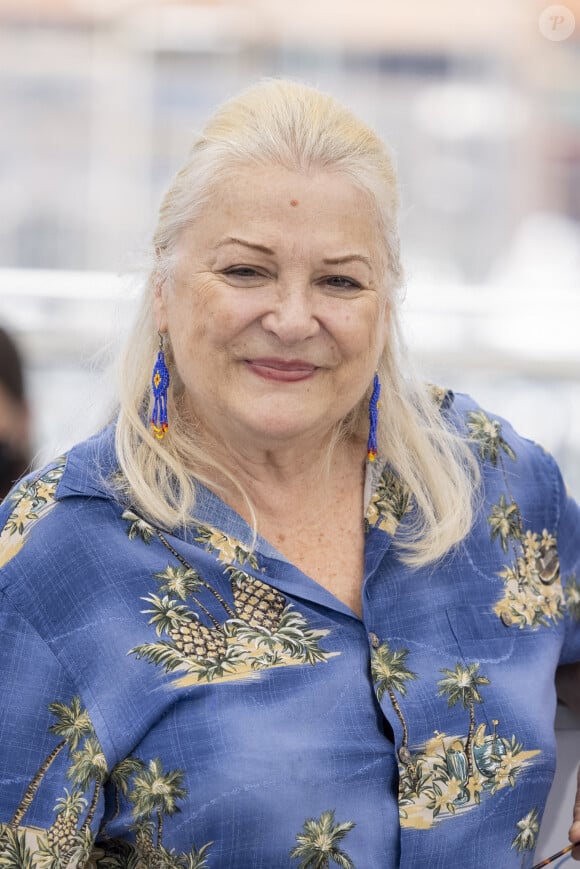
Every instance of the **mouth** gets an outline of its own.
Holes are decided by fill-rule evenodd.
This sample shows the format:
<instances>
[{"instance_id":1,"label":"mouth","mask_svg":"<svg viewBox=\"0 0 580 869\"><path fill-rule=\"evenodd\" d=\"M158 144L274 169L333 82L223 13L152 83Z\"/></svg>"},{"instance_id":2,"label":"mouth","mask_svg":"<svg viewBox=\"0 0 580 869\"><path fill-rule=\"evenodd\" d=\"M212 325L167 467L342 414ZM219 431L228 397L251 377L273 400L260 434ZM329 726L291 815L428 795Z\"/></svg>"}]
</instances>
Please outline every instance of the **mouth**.
<instances>
[{"instance_id":1,"label":"mouth","mask_svg":"<svg viewBox=\"0 0 580 869\"><path fill-rule=\"evenodd\" d=\"M245 360L247 367L255 374L264 379L285 382L296 382L308 379L312 377L318 369L318 366L303 360L298 359L286 360L278 358L258 358L254 359Z\"/></svg>"}]
</instances>

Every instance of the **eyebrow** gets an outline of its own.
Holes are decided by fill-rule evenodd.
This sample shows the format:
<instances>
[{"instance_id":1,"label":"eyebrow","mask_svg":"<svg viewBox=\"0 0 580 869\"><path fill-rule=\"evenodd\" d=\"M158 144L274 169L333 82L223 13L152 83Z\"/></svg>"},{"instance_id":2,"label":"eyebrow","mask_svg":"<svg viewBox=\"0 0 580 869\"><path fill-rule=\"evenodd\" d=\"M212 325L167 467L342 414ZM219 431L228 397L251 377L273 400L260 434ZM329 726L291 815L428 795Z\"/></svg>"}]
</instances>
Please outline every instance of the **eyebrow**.
<instances>
[{"instance_id":1,"label":"eyebrow","mask_svg":"<svg viewBox=\"0 0 580 869\"><path fill-rule=\"evenodd\" d=\"M265 246L235 237L230 236L220 241L214 248L214 251L228 244L237 244L263 253L267 255L274 256L275 252L271 249ZM348 254L343 256L331 258L326 258L321 261L326 265L338 265L354 261L360 261L368 267L372 272L372 265L369 258L361 254Z\"/></svg>"},{"instance_id":2,"label":"eyebrow","mask_svg":"<svg viewBox=\"0 0 580 869\"><path fill-rule=\"evenodd\" d=\"M359 261L365 264L372 272L372 266L369 258L360 254L350 254L344 256L324 259L323 262L326 265L338 265L354 261Z\"/></svg>"},{"instance_id":3,"label":"eyebrow","mask_svg":"<svg viewBox=\"0 0 580 869\"><path fill-rule=\"evenodd\" d=\"M236 244L253 249L271 256L274 256L274 251L265 246L247 241L236 237L227 237L214 246L214 251L228 244Z\"/></svg>"}]
</instances>

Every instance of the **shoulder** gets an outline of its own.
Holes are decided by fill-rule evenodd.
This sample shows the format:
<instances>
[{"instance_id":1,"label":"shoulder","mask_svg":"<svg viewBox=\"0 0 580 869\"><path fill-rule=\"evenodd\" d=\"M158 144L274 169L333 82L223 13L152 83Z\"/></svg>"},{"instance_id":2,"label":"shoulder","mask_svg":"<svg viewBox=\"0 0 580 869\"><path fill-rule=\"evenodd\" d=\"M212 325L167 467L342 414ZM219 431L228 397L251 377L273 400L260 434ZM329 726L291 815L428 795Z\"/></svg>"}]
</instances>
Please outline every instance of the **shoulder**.
<instances>
[{"instance_id":1,"label":"shoulder","mask_svg":"<svg viewBox=\"0 0 580 869\"><path fill-rule=\"evenodd\" d=\"M539 443L517 432L509 420L477 403L471 396L456 392L449 406L448 419L454 429L469 442L478 459L487 496L497 499L501 491L511 501L517 501L527 513L537 516L542 513L547 524L554 526L558 521L562 494L565 488L559 468L552 455Z\"/></svg>"},{"instance_id":2,"label":"shoulder","mask_svg":"<svg viewBox=\"0 0 580 869\"><path fill-rule=\"evenodd\" d=\"M57 504L56 491L64 473L66 465L66 456L62 456L44 468L28 475L19 482L7 496L0 507L0 568L4 568L14 558L20 553L33 528L45 520Z\"/></svg>"},{"instance_id":3,"label":"shoulder","mask_svg":"<svg viewBox=\"0 0 580 869\"><path fill-rule=\"evenodd\" d=\"M110 479L115 466L112 459L110 434L106 432L77 445L64 455L22 479L13 489L0 506L0 588L6 588L17 574L24 573L41 563L47 571L53 566L60 569L89 545L90 538L101 531L113 515L122 513L121 505L116 502Z\"/></svg>"},{"instance_id":4,"label":"shoulder","mask_svg":"<svg viewBox=\"0 0 580 869\"><path fill-rule=\"evenodd\" d=\"M448 404L447 416L453 428L472 443L482 463L488 462L493 468L505 464L506 460L515 462L528 459L543 464L552 466L554 461L547 451L535 441L519 433L507 418L481 405L469 395L458 393L452 393L452 399Z\"/></svg>"}]
</instances>

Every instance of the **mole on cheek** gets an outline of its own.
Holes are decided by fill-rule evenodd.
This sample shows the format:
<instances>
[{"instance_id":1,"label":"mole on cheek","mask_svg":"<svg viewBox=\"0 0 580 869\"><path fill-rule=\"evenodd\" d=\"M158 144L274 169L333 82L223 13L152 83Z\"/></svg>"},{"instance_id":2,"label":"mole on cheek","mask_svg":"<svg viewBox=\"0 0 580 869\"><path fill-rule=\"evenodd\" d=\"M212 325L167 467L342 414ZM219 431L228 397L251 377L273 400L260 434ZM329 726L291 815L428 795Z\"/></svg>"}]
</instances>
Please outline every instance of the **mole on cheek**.
<instances>
[{"instance_id":1,"label":"mole on cheek","mask_svg":"<svg viewBox=\"0 0 580 869\"><path fill-rule=\"evenodd\" d=\"M298 204L298 200L296 199L292 199L290 200L290 204L292 207L296 207Z\"/></svg>"}]
</instances>

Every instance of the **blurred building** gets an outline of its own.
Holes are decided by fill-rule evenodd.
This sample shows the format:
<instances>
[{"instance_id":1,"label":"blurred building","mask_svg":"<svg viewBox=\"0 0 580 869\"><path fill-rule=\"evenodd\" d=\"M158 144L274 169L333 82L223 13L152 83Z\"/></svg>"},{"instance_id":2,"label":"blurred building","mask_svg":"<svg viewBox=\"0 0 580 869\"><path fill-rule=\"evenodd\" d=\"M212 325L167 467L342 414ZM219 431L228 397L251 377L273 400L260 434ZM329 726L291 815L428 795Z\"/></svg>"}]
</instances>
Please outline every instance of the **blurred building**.
<instances>
[{"instance_id":1,"label":"blurred building","mask_svg":"<svg viewBox=\"0 0 580 869\"><path fill-rule=\"evenodd\" d=\"M402 233L409 261L428 264L437 273L476 282L483 280L511 249L527 219L538 212L556 213L577 229L580 218L580 0L567 0L578 27L565 41L555 41L539 29L540 16L548 4L532 0L437 0L355 0L343 3L305 0L180 0L0 0L0 114L3 132L0 142L0 265L12 267L116 269L144 245L161 192L185 154L193 131L217 103L260 75L292 75L325 87L350 104L393 144L399 167L403 197Z\"/></svg>"},{"instance_id":2,"label":"blurred building","mask_svg":"<svg viewBox=\"0 0 580 869\"><path fill-rule=\"evenodd\" d=\"M572 484L580 488L580 360L576 327L580 303L580 0L566 0L576 30L556 40L558 21L544 20L549 3L538 0L437 0L344 0L204 0L0 0L0 308L0 313L28 348L39 418L36 441L49 450L67 426L78 396L93 392L103 363L92 355L110 340L106 326L121 297L110 272L129 270L147 260L149 238L162 192L183 160L194 131L221 100L262 75L291 75L319 85L348 103L392 143L401 180L403 253L409 277L409 323L414 344L435 379L475 392L480 399L544 440L567 466Z\"/></svg>"},{"instance_id":3,"label":"blurred building","mask_svg":"<svg viewBox=\"0 0 580 869\"><path fill-rule=\"evenodd\" d=\"M147 260L149 237L162 191L183 160L194 131L221 100L262 75L291 75L316 84L348 103L392 143L401 180L403 252L409 276L410 323L417 347L440 380L471 389L498 411L496 396L510 396L506 414L519 404L537 413L539 426L551 421L545 440L559 451L580 486L578 400L580 361L573 313L580 303L580 0L566 0L576 27L561 40L545 0L437 0L344 0L204 0L0 0L0 269L0 312L28 347L39 378L38 401L48 406L41 439L53 440L49 410L65 391L47 385L46 372L53 367L53 382L82 392L87 373L77 361L103 345L105 330L102 312L111 310L110 276L82 276L84 271L124 271ZM74 272L61 292L62 277L55 270ZM555 407L552 414L536 412L539 406ZM19 279L22 269L37 271Z\"/></svg>"}]
</instances>

